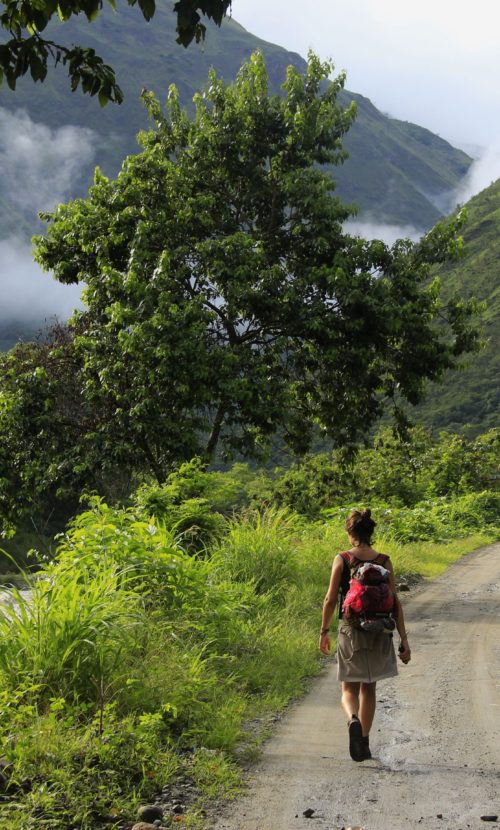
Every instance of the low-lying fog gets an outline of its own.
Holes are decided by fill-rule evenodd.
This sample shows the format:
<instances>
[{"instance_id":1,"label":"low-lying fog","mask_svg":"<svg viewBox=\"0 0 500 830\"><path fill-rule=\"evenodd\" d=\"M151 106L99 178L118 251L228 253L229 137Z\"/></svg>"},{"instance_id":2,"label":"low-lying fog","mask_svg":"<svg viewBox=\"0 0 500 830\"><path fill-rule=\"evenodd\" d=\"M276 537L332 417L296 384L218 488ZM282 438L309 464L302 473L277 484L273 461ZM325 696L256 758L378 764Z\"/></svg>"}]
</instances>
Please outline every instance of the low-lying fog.
<instances>
[{"instance_id":1,"label":"low-lying fog","mask_svg":"<svg viewBox=\"0 0 500 830\"><path fill-rule=\"evenodd\" d=\"M92 130L68 126L53 130L44 125L33 122L25 112L12 113L0 108L0 178L3 194L7 193L10 203L24 211L30 207L34 215L40 210L49 210L58 203L67 200L74 191L81 166L91 164L94 154ZM56 282L50 274L45 274L32 260L30 242L20 232L3 238L0 230L0 340L4 339L6 322L16 320L19 325L35 321L43 324L44 319L67 319L75 305L79 305L80 289L76 286L65 286ZM455 193L446 194L447 210L451 210L459 203L465 202L500 177L500 140L485 149ZM362 216L348 222L347 230L369 238L379 238L390 244L402 237L418 239L421 233L416 227L383 224Z\"/></svg>"}]
</instances>

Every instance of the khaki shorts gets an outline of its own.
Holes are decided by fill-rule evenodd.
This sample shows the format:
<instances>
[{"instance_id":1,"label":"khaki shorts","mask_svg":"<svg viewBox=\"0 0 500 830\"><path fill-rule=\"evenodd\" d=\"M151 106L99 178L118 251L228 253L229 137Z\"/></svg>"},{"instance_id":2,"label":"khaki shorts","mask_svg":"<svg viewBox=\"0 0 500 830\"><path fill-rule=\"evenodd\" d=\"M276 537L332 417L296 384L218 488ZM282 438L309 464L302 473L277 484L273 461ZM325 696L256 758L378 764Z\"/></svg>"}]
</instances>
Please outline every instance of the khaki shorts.
<instances>
[{"instance_id":1,"label":"khaki shorts","mask_svg":"<svg viewBox=\"0 0 500 830\"><path fill-rule=\"evenodd\" d=\"M342 620L339 625L337 643L338 679L340 681L372 683L385 678L393 677L398 674L397 664L392 635L383 632L363 631L348 624Z\"/></svg>"}]
</instances>

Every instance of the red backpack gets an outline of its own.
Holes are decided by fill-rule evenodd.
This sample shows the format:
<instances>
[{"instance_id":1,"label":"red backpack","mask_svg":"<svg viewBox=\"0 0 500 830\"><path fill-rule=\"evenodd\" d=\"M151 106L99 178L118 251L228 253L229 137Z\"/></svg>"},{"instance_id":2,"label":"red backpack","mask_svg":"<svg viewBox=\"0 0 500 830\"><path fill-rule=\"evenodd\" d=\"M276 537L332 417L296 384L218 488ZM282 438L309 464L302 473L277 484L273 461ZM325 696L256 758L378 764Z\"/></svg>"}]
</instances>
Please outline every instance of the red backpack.
<instances>
[{"instance_id":1,"label":"red backpack","mask_svg":"<svg viewBox=\"0 0 500 830\"><path fill-rule=\"evenodd\" d=\"M392 632L396 626L392 615L395 603L395 598L389 584L390 572L384 567L390 557L380 554L375 559L367 562L359 560L348 551L340 554L344 562L344 568L341 585L341 601L339 615L363 630L381 631Z\"/></svg>"}]
</instances>

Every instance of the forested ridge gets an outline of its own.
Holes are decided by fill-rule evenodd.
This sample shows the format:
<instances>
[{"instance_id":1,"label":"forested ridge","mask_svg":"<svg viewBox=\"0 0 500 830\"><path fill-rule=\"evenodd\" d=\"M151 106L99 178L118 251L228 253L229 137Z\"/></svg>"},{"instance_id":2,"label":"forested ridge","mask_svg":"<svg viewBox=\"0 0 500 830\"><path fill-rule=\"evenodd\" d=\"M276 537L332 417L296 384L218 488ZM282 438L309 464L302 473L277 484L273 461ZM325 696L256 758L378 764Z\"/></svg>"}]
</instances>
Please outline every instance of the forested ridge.
<instances>
[{"instance_id":1,"label":"forested ridge","mask_svg":"<svg viewBox=\"0 0 500 830\"><path fill-rule=\"evenodd\" d=\"M143 88L154 93L162 103L166 100L171 82L177 86L182 104L191 108L193 95L203 84L211 67L227 82L234 78L240 65L258 48L265 55L272 91L278 91L285 78L286 67L291 64L302 72L306 66L304 58L277 45L266 42L249 33L234 20L225 19L221 27L211 26L204 44L184 50L176 44L175 18L167 5L157 8L153 24L138 25L137 9L124 7L116 13L106 7L92 24L75 18L60 26L49 24L48 31L70 43L85 41L114 66L125 96L123 103L101 109L95 100L79 93L68 95L66 74L62 65L49 74L41 89L28 78L20 78L14 92L3 86L1 106L13 112L24 108L33 120L55 128L68 124L92 129L95 156L83 165L74 181L71 196L82 195L91 182L94 165L98 164L106 175L115 176L124 157L137 151L136 134L148 126L148 116L140 98ZM372 214L378 220L428 230L442 214L434 202L456 187L469 168L471 158L428 130L384 115L364 96L345 91L340 96L345 107L354 99L358 108L357 118L344 143L351 159L343 166L335 169L334 178L339 195L347 202L355 202L362 214ZM23 224L27 233L33 231L36 217L12 202L4 191L0 196L0 238L19 232Z\"/></svg>"},{"instance_id":2,"label":"forested ridge","mask_svg":"<svg viewBox=\"0 0 500 830\"><path fill-rule=\"evenodd\" d=\"M500 179L469 201L466 206L467 220L462 232L464 240L464 256L457 265L446 264L440 267L439 274L445 295L457 293L464 297L473 295L484 302L485 306L481 316L484 327L485 348L479 354L464 361L463 370L446 378L444 383L437 387L430 387L428 400L416 410L414 417L428 424L454 431L469 425L473 432L479 432L498 425L500 406L500 269Z\"/></svg>"}]
</instances>

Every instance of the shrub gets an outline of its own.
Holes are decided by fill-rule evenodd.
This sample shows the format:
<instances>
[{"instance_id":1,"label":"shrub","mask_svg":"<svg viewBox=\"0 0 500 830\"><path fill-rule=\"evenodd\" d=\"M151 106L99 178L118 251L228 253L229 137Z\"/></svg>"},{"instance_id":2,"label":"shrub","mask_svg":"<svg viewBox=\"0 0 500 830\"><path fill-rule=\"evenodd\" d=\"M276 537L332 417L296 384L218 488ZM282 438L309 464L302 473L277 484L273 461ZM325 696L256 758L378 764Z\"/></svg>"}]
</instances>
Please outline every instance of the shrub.
<instances>
[{"instance_id":1,"label":"shrub","mask_svg":"<svg viewBox=\"0 0 500 830\"><path fill-rule=\"evenodd\" d=\"M187 555L173 531L154 521L138 508L122 509L112 508L97 498L91 498L90 509L82 513L74 519L58 548L58 560L69 565L83 560L96 571L100 569L103 556L126 569L129 582L149 604L161 604L165 607L178 608L192 601L196 603L196 597L204 592L206 577L206 567L200 562Z\"/></svg>"},{"instance_id":2,"label":"shrub","mask_svg":"<svg viewBox=\"0 0 500 830\"><path fill-rule=\"evenodd\" d=\"M222 517L212 510L212 506L205 496L209 489L209 475L200 459L196 458L183 464L175 471L169 475L164 485L148 484L139 488L134 497L135 503L142 513L153 517L170 531L176 534L187 551L195 553L205 549L222 535L224 524Z\"/></svg>"},{"instance_id":3,"label":"shrub","mask_svg":"<svg viewBox=\"0 0 500 830\"><path fill-rule=\"evenodd\" d=\"M340 453L328 455L323 453L309 456L283 473L274 486L273 497L276 503L310 517L317 516L320 510L326 508L333 503L343 502L352 488L351 472L342 467Z\"/></svg>"}]
</instances>

